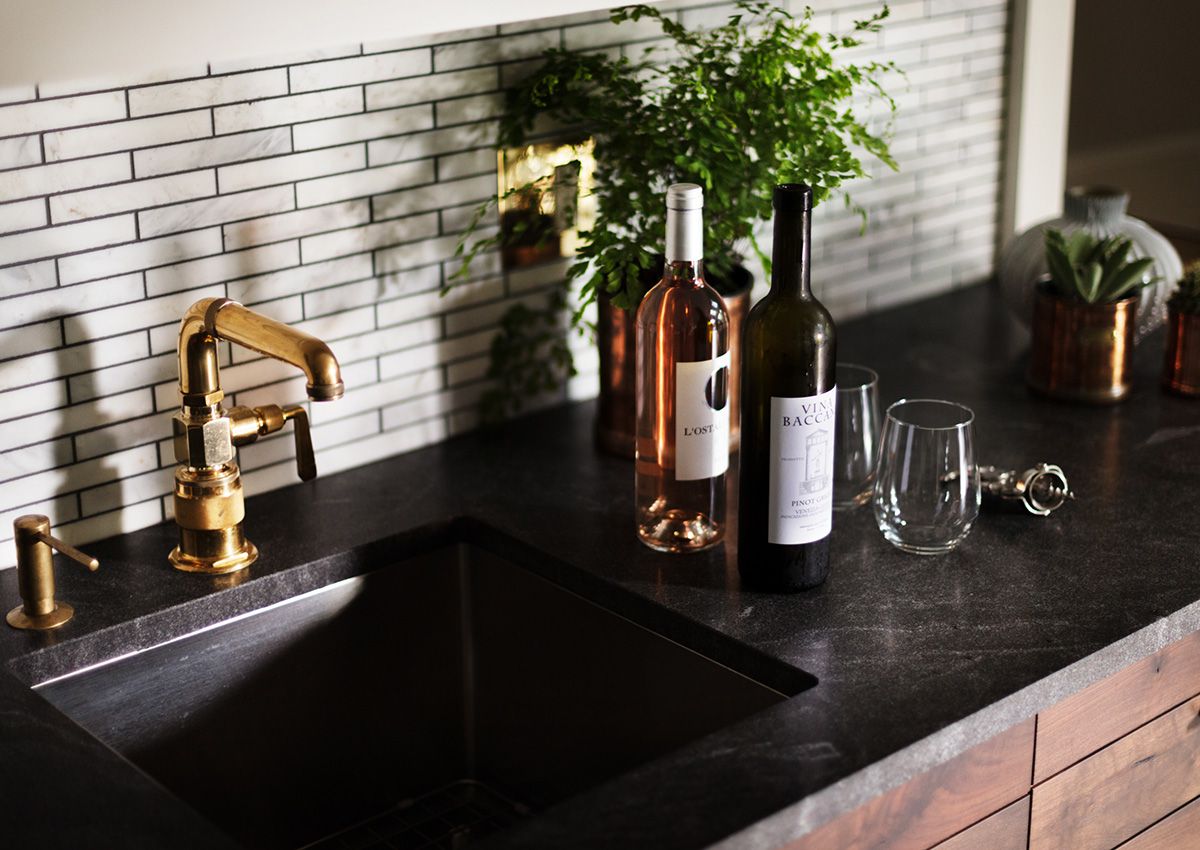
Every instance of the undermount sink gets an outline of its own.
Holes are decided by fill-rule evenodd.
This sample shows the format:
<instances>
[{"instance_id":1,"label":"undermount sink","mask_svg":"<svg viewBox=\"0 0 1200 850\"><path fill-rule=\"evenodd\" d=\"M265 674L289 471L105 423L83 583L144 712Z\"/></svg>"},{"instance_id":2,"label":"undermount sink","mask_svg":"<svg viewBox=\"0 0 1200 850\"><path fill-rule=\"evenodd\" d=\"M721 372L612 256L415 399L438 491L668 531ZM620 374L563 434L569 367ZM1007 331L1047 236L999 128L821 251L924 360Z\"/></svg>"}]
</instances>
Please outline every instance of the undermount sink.
<instances>
[{"instance_id":1,"label":"undermount sink","mask_svg":"<svg viewBox=\"0 0 1200 850\"><path fill-rule=\"evenodd\" d=\"M768 687L475 545L457 543L365 573L125 657L35 686L42 696L244 845L255 848L435 846L457 848L785 699L815 682L799 670Z\"/></svg>"}]
</instances>

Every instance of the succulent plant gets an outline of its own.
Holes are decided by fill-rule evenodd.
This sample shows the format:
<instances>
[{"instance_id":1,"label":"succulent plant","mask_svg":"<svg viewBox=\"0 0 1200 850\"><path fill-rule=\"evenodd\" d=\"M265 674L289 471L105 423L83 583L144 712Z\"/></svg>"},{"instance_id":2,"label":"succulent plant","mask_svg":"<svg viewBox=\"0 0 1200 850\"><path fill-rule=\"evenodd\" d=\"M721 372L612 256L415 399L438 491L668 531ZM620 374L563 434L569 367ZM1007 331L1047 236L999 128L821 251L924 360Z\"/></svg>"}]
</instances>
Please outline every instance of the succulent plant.
<instances>
[{"instance_id":1,"label":"succulent plant","mask_svg":"<svg viewBox=\"0 0 1200 850\"><path fill-rule=\"evenodd\" d=\"M1185 270L1183 277L1179 280L1177 290L1172 295L1169 303L1182 313L1200 315L1200 260L1191 263Z\"/></svg>"},{"instance_id":2,"label":"succulent plant","mask_svg":"<svg viewBox=\"0 0 1200 850\"><path fill-rule=\"evenodd\" d=\"M1128 258L1133 243L1125 236L1097 237L1083 230L1076 231L1067 236L1055 228L1048 228L1045 233L1045 254L1050 273L1050 286L1052 291L1061 297L1091 304L1109 304L1120 300L1157 280L1150 272L1154 262L1152 258Z\"/></svg>"}]
</instances>

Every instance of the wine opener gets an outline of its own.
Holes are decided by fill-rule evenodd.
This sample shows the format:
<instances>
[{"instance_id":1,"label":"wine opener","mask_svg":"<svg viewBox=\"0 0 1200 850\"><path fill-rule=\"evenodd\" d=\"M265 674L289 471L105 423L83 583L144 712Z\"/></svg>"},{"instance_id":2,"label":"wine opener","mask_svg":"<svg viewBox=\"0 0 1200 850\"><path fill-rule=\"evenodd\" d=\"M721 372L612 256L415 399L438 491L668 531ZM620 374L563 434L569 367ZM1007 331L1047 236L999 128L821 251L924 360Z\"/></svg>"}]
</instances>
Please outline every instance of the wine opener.
<instances>
[{"instance_id":1,"label":"wine opener","mask_svg":"<svg viewBox=\"0 0 1200 850\"><path fill-rule=\"evenodd\" d=\"M1033 515L1046 516L1075 497L1063 470L1055 464L1041 463L1023 471L1013 470L1001 470L994 466L979 466L982 499L985 505L1010 509L1021 506Z\"/></svg>"}]
</instances>

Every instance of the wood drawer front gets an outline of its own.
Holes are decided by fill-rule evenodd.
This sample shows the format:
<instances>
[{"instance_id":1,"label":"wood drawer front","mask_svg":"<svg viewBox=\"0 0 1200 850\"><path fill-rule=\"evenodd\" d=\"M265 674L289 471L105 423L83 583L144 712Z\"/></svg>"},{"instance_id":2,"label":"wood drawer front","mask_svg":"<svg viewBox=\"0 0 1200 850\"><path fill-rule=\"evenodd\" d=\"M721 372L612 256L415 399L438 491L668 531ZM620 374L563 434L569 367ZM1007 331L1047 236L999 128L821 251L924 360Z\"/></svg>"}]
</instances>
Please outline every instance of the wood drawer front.
<instances>
[{"instance_id":1,"label":"wood drawer front","mask_svg":"<svg viewBox=\"0 0 1200 850\"><path fill-rule=\"evenodd\" d=\"M1200 697L1196 697L1033 789L1030 850L1109 850L1200 794Z\"/></svg>"},{"instance_id":2,"label":"wood drawer front","mask_svg":"<svg viewBox=\"0 0 1200 850\"><path fill-rule=\"evenodd\" d=\"M1119 850L1194 850L1200 843L1200 799L1197 799L1123 845Z\"/></svg>"},{"instance_id":3,"label":"wood drawer front","mask_svg":"<svg viewBox=\"0 0 1200 850\"><path fill-rule=\"evenodd\" d=\"M1022 799L938 845L932 850L1026 850L1028 838L1028 819L1031 799L1027 796Z\"/></svg>"},{"instance_id":4,"label":"wood drawer front","mask_svg":"<svg viewBox=\"0 0 1200 850\"><path fill-rule=\"evenodd\" d=\"M1156 653L1085 689L1041 713L1038 720L1035 769L1035 784L1043 781L1200 692L1200 631L1169 645Z\"/></svg>"},{"instance_id":5,"label":"wood drawer front","mask_svg":"<svg viewBox=\"0 0 1200 850\"><path fill-rule=\"evenodd\" d=\"M1031 718L832 821L786 847L793 850L926 850L1028 794L1032 767L1034 722Z\"/></svg>"}]
</instances>

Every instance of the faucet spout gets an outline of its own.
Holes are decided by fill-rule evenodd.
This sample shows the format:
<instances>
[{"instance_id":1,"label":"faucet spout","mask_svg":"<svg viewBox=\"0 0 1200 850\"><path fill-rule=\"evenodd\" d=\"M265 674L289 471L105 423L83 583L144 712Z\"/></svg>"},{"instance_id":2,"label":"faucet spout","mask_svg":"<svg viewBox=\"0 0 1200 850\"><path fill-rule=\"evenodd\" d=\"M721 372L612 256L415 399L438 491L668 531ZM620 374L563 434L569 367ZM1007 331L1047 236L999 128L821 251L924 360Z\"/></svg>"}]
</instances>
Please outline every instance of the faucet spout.
<instances>
[{"instance_id":1,"label":"faucet spout","mask_svg":"<svg viewBox=\"0 0 1200 850\"><path fill-rule=\"evenodd\" d=\"M181 323L179 346L180 370L180 389L185 406L206 407L218 402L224 394L220 391L216 346L216 340L226 340L295 366L306 374L308 397L317 401L337 400L345 393L339 363L326 343L308 334L254 312L234 301L222 297L199 300L187 311Z\"/></svg>"}]
</instances>

